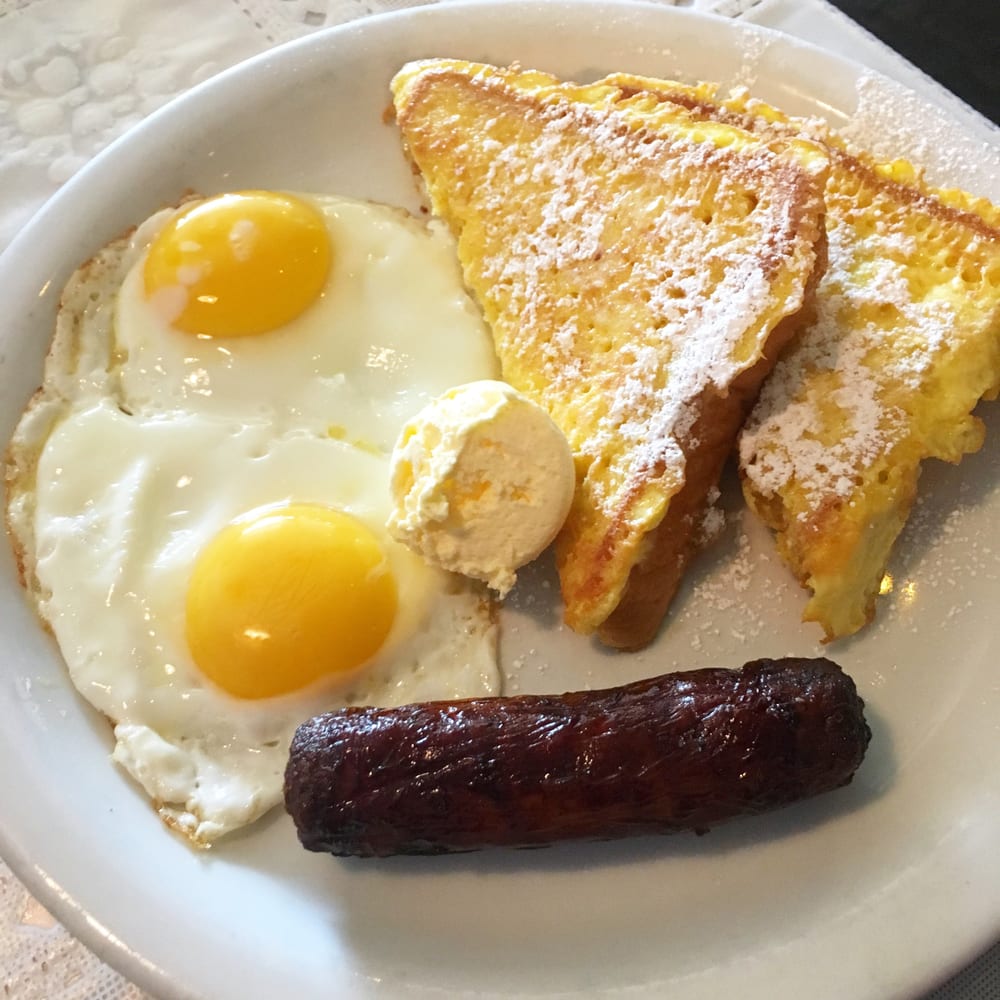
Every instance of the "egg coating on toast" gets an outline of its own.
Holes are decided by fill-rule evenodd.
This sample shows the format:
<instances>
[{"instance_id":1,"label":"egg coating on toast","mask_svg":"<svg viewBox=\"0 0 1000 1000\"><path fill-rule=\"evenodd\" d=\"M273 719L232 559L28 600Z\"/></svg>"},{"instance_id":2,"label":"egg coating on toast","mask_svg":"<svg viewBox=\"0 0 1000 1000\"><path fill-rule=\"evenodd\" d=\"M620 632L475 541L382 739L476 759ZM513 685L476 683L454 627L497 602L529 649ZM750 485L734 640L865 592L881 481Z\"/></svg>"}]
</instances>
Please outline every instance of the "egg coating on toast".
<instances>
[{"instance_id":1,"label":"egg coating on toast","mask_svg":"<svg viewBox=\"0 0 1000 1000\"><path fill-rule=\"evenodd\" d=\"M408 154L425 183L432 208L456 234L465 280L486 314L506 380L546 408L572 444L577 474L576 498L555 549L568 625L618 648L640 648L654 637L689 560L697 549L710 496L758 385L805 317L825 258L822 191L828 165L821 147L798 139L766 141L730 124L701 121L687 112L643 94L625 98L617 86L564 84L548 74L448 60L407 64L393 80L396 114Z\"/></svg>"},{"instance_id":2,"label":"egg coating on toast","mask_svg":"<svg viewBox=\"0 0 1000 1000\"><path fill-rule=\"evenodd\" d=\"M740 468L747 503L775 532L779 552L802 584L813 592L802 617L821 624L827 641L852 634L871 621L889 556L914 504L922 460L935 458L954 463L982 446L985 427L973 411L980 399L993 399L1000 388L1000 212L986 200L958 190L933 190L906 160L881 163L849 146L821 122L794 118L742 93L720 99L710 85L694 87L618 75L608 79L627 93L657 94L706 120L728 122L767 136L805 136L825 147L832 163L826 193L829 264L816 296L816 318L774 368L741 435Z\"/></svg>"}]
</instances>

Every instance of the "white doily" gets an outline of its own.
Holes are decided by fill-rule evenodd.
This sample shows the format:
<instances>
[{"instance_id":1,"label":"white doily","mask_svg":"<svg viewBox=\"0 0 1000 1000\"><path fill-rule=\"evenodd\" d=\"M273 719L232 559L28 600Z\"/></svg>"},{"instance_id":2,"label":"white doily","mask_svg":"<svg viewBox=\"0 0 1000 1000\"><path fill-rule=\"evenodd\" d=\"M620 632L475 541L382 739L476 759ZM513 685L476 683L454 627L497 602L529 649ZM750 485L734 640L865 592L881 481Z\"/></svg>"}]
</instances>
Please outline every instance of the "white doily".
<instances>
[{"instance_id":1,"label":"white doily","mask_svg":"<svg viewBox=\"0 0 1000 1000\"><path fill-rule=\"evenodd\" d=\"M175 0L0 0L0 251L41 204L98 151L164 102L217 72L271 46L321 28L374 13L420 5L419 0ZM107 967L63 929L29 894L0 860L0 996L5 1000L141 1000L147 995ZM1000 995L1000 949L995 949L947 986L926 1000L996 1000ZM770 0L676 0L677 4L737 17Z\"/></svg>"}]
</instances>

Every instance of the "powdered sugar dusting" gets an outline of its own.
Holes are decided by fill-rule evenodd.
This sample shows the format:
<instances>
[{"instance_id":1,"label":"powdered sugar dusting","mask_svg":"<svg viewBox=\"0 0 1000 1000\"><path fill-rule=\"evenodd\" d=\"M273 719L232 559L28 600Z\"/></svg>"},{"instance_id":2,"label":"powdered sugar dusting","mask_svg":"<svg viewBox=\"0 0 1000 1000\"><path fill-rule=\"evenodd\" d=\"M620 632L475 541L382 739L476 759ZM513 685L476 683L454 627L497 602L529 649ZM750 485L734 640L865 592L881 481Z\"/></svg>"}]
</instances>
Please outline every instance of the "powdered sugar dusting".
<instances>
[{"instance_id":1,"label":"powdered sugar dusting","mask_svg":"<svg viewBox=\"0 0 1000 1000\"><path fill-rule=\"evenodd\" d=\"M977 328L989 319L989 297L981 305L985 313L968 315L970 298L983 290L975 280L965 281L962 266L971 260L1000 260L1000 246L992 247L957 226L949 233L932 209L887 189L878 189L843 170L832 179L828 200L829 267L819 289L816 322L774 370L744 431L739 454L754 491L766 497L792 490L801 491L800 507L814 512L826 497L861 499L859 472L873 466L901 442L918 434L912 422L939 375L938 367L958 349L953 332L965 323ZM933 446L927 444L925 454L935 454Z\"/></svg>"},{"instance_id":2,"label":"powdered sugar dusting","mask_svg":"<svg viewBox=\"0 0 1000 1000\"><path fill-rule=\"evenodd\" d=\"M691 402L710 384L722 391L747 362L732 359L748 325L768 307L771 288L770 265L758 252L762 233L773 234L777 256L789 255L797 245L797 219L769 188L776 162L767 150L746 153L743 176L730 168L732 157L710 143L635 130L630 107L593 110L565 99L544 104L530 115L536 124L516 142L502 143L476 187L475 202L483 218L482 287L493 289L501 308L499 352L510 378L513 359L542 352L542 380L558 421L560 400L567 410L563 423L577 454L611 457L610 476L592 476L593 497L610 517L620 500L618 489L637 470L682 464L681 440L693 421ZM713 205L745 199L750 189L755 206L748 203L749 226L712 224ZM589 386L595 398L587 420L578 420L581 385ZM479 126L487 138L511 125L493 113ZM639 241L626 229L634 224L645 231ZM665 163L680 182L664 182ZM513 191L520 204L502 207ZM494 88L505 85L496 76L488 81Z\"/></svg>"},{"instance_id":3,"label":"powdered sugar dusting","mask_svg":"<svg viewBox=\"0 0 1000 1000\"><path fill-rule=\"evenodd\" d=\"M721 551L709 551L708 560L712 565L712 571L696 575L669 625L672 634L683 633L687 639L687 646L673 647L682 656L671 663L671 669L684 669L692 663L691 653L713 655L721 648L735 648L759 642L766 647L769 631L774 626L766 609L789 599L792 581L780 575L768 580L770 560L754 542L748 529L747 512L742 507L726 513L725 537L717 542ZM734 488L728 502L737 503Z\"/></svg>"},{"instance_id":4,"label":"powdered sugar dusting","mask_svg":"<svg viewBox=\"0 0 1000 1000\"><path fill-rule=\"evenodd\" d=\"M731 82L733 86L753 87L757 82L761 61L768 50L774 43L774 36L763 32L748 30L743 37L743 43L741 47L742 59L740 65L731 77Z\"/></svg>"},{"instance_id":5,"label":"powdered sugar dusting","mask_svg":"<svg viewBox=\"0 0 1000 1000\"><path fill-rule=\"evenodd\" d=\"M993 142L981 141L956 125L952 116L895 82L873 73L861 73L856 82L857 109L847 124L840 131L840 135L857 148L865 150L877 159L890 160L903 155L925 169L928 182L935 186L952 186L957 178L968 174L967 165L976 163L978 176L1000 176L1000 129L993 128L996 135ZM986 190L971 193L987 196Z\"/></svg>"}]
</instances>

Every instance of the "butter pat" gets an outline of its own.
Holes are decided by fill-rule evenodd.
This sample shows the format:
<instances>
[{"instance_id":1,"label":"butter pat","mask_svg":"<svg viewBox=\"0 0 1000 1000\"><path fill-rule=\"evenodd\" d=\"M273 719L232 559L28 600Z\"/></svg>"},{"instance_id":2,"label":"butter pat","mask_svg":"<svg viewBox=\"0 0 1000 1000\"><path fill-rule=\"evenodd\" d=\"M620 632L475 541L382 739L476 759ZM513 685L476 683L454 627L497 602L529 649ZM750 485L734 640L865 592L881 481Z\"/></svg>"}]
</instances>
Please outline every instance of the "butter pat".
<instances>
[{"instance_id":1,"label":"butter pat","mask_svg":"<svg viewBox=\"0 0 1000 1000\"><path fill-rule=\"evenodd\" d=\"M515 584L516 570L538 556L553 540L568 514L575 486L574 464L568 442L546 412L504 382L478 381L451 389L433 401L403 427L391 460L392 510L387 522L388 532L436 566L483 581L502 596Z\"/></svg>"}]
</instances>

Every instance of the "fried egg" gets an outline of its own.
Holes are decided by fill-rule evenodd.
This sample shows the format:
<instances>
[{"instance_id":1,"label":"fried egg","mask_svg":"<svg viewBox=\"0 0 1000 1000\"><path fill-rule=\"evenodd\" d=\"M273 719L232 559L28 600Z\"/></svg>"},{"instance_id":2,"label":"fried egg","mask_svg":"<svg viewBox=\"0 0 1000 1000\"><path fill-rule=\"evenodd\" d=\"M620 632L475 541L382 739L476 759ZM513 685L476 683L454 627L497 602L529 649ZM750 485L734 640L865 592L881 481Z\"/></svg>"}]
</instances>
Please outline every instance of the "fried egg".
<instances>
[{"instance_id":1,"label":"fried egg","mask_svg":"<svg viewBox=\"0 0 1000 1000\"><path fill-rule=\"evenodd\" d=\"M437 221L427 226L398 209L333 197L302 198L265 192L244 192L222 196L155 217L139 229L132 243L149 248L124 280L117 302L115 341L123 398L147 411L173 410L268 420L276 426L347 432L389 453L402 424L441 390L468 381L469 372L498 370L490 337L463 286L453 242Z\"/></svg>"},{"instance_id":2,"label":"fried egg","mask_svg":"<svg viewBox=\"0 0 1000 1000\"><path fill-rule=\"evenodd\" d=\"M433 568L388 536L389 451L403 421L451 384L496 375L489 335L462 287L450 237L387 207L340 199L251 192L192 204L157 216L80 269L66 289L42 391L26 412L8 453L8 521L29 590L58 643L76 689L114 723L114 758L141 784L167 823L202 845L257 818L280 801L288 744L297 725L315 713L351 703L387 705L499 693L495 622L486 593L469 581Z\"/></svg>"}]
</instances>

